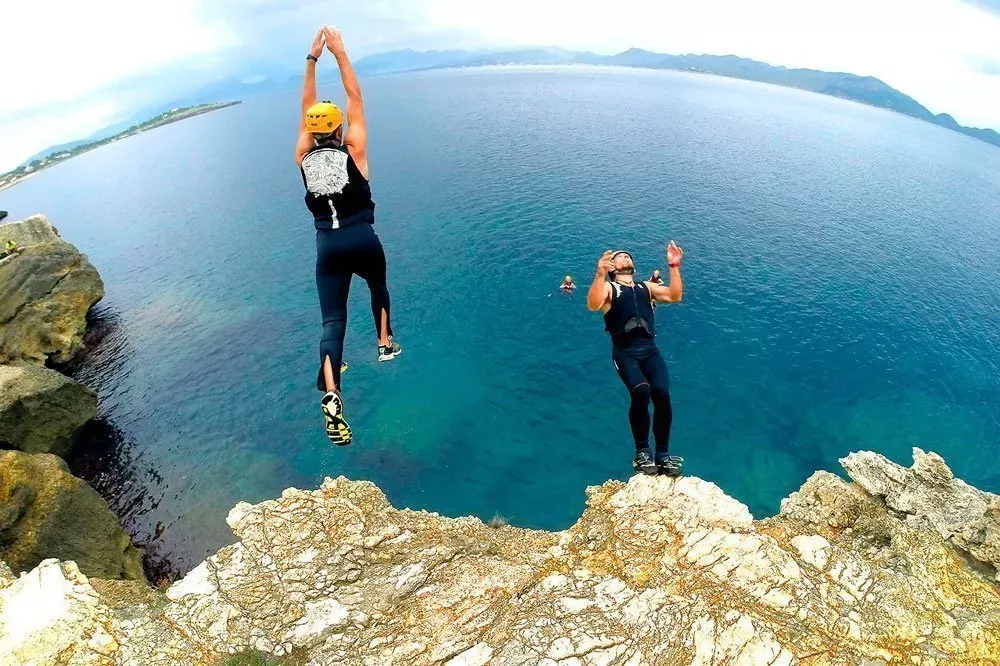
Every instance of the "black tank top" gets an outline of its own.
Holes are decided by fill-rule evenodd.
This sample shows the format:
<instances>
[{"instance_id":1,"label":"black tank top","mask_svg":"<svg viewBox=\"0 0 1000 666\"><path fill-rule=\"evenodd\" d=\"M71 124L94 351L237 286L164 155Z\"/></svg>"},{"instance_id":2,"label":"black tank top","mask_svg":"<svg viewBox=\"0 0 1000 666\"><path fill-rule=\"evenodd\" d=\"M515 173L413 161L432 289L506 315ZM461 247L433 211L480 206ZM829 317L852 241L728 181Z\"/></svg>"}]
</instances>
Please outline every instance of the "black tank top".
<instances>
[{"instance_id":1,"label":"black tank top","mask_svg":"<svg viewBox=\"0 0 1000 666\"><path fill-rule=\"evenodd\" d=\"M322 144L311 148L303 158L300 169L306 190L305 203L314 217L315 228L319 230L335 229L362 223L374 224L374 204L369 183L361 173L346 147L334 144Z\"/></svg>"},{"instance_id":2,"label":"black tank top","mask_svg":"<svg viewBox=\"0 0 1000 666\"><path fill-rule=\"evenodd\" d=\"M646 285L640 282L631 287L612 282L612 292L611 307L605 315L606 330L610 333L613 343L616 347L623 348L639 342L648 342L655 337L655 324L650 292Z\"/></svg>"}]
</instances>

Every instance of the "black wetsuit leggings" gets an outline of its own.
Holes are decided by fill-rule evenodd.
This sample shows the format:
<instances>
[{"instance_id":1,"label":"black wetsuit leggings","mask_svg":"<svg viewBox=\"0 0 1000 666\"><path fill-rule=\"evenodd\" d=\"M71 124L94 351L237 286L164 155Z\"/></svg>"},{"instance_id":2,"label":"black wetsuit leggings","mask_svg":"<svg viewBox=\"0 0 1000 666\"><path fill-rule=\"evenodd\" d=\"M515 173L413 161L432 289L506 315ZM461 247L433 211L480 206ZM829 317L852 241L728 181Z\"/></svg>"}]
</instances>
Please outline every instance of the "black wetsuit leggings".
<instances>
[{"instance_id":1,"label":"black wetsuit leggings","mask_svg":"<svg viewBox=\"0 0 1000 666\"><path fill-rule=\"evenodd\" d=\"M649 448L650 417L648 404L653 403L652 428L656 454L663 456L668 454L670 430L672 423L672 409L669 392L669 376L665 362L654 342L647 342L640 342L624 348L613 347L612 357L619 375L631 394L629 418L636 449Z\"/></svg>"},{"instance_id":2,"label":"black wetsuit leggings","mask_svg":"<svg viewBox=\"0 0 1000 666\"><path fill-rule=\"evenodd\" d=\"M336 385L340 387L343 346L346 331L348 295L352 278L355 273L367 282L371 295L371 306L377 335L381 336L381 314L384 309L389 322L390 300L386 282L386 261L382 245L371 224L363 223L332 230L317 230L316 235L317 256L316 278L323 323L323 334L320 346L320 369L317 381L317 389L326 391L323 373L323 362L329 356ZM386 332L392 336L391 324Z\"/></svg>"}]
</instances>

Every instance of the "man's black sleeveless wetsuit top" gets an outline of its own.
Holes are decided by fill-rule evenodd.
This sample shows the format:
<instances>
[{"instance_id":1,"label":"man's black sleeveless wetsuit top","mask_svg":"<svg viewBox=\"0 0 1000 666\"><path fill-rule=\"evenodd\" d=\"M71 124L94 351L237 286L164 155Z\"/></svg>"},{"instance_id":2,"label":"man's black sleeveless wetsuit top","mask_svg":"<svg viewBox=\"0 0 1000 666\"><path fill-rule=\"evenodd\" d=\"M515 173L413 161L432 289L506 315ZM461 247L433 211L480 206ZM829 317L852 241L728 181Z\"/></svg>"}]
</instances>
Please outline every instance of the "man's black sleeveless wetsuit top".
<instances>
[{"instance_id":1,"label":"man's black sleeveless wetsuit top","mask_svg":"<svg viewBox=\"0 0 1000 666\"><path fill-rule=\"evenodd\" d=\"M655 325L650 292L646 285L640 282L631 287L612 282L612 290L611 307L604 316L607 331L611 336L614 348L622 349L637 345L647 345L652 343L655 333Z\"/></svg>"},{"instance_id":2,"label":"man's black sleeveless wetsuit top","mask_svg":"<svg viewBox=\"0 0 1000 666\"><path fill-rule=\"evenodd\" d=\"M361 173L346 147L334 144L322 144L311 148L303 158L300 169L306 190L305 203L314 216L316 230L336 229L363 223L374 224L374 204L369 183Z\"/></svg>"}]
</instances>

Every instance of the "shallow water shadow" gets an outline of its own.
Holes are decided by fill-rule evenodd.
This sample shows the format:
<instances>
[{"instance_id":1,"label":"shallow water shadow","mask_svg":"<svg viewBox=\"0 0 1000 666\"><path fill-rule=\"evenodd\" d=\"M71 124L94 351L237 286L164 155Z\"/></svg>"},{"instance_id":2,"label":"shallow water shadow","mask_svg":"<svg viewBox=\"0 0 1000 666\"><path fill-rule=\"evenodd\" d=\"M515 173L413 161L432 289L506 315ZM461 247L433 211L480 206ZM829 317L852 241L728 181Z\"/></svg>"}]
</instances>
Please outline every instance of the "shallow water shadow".
<instances>
[{"instance_id":1,"label":"shallow water shadow","mask_svg":"<svg viewBox=\"0 0 1000 666\"><path fill-rule=\"evenodd\" d=\"M136 445L115 425L104 418L98 418L86 424L78 434L76 444L67 459L71 472L85 481L105 499L135 544L145 550L143 564L146 575L154 583L176 580L183 573L169 559L170 546L169 535L164 539L162 526L158 524L152 531L140 517L158 507L163 494L162 480L153 468L138 473L131 454Z\"/></svg>"},{"instance_id":2,"label":"shallow water shadow","mask_svg":"<svg viewBox=\"0 0 1000 666\"><path fill-rule=\"evenodd\" d=\"M109 338L115 336L123 337L121 316L113 306L103 303L99 303L90 309L86 316L86 330L83 337L81 349L68 361L64 363L49 363L51 367L79 381L78 375L82 372L94 353L108 348L112 345L104 344Z\"/></svg>"},{"instance_id":3,"label":"shallow water shadow","mask_svg":"<svg viewBox=\"0 0 1000 666\"><path fill-rule=\"evenodd\" d=\"M165 490L163 480L154 468L140 470L135 461L137 445L111 418L102 404L97 418L85 424L77 434L72 448L66 459L72 473L85 481L105 499L134 543L146 550L143 562L145 574L153 582L177 579L182 572L168 559L169 547L162 538L162 525L151 529L141 517L158 506ZM87 326L82 349L67 363L59 365L56 369L97 391L103 403L114 392L114 388L134 351L127 338L126 326L114 305L102 304L91 309L87 316Z\"/></svg>"}]
</instances>

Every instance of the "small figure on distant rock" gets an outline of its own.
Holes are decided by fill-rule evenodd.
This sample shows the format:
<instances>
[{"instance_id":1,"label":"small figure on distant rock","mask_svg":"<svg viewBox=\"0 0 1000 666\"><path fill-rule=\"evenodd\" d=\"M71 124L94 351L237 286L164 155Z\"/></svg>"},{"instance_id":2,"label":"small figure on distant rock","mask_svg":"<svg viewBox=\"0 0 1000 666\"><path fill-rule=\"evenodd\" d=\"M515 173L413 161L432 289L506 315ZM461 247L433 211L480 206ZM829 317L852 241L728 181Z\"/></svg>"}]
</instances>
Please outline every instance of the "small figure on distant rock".
<instances>
[{"instance_id":1,"label":"small figure on distant rock","mask_svg":"<svg viewBox=\"0 0 1000 666\"><path fill-rule=\"evenodd\" d=\"M564 280L564 282L560 285L560 289L565 292L570 293L577 288L573 282L571 276L567 275Z\"/></svg>"},{"instance_id":2,"label":"small figure on distant rock","mask_svg":"<svg viewBox=\"0 0 1000 666\"><path fill-rule=\"evenodd\" d=\"M4 249L2 253L0 253L0 259L23 252L24 248L16 243L14 240L7 240L4 245Z\"/></svg>"}]
</instances>

